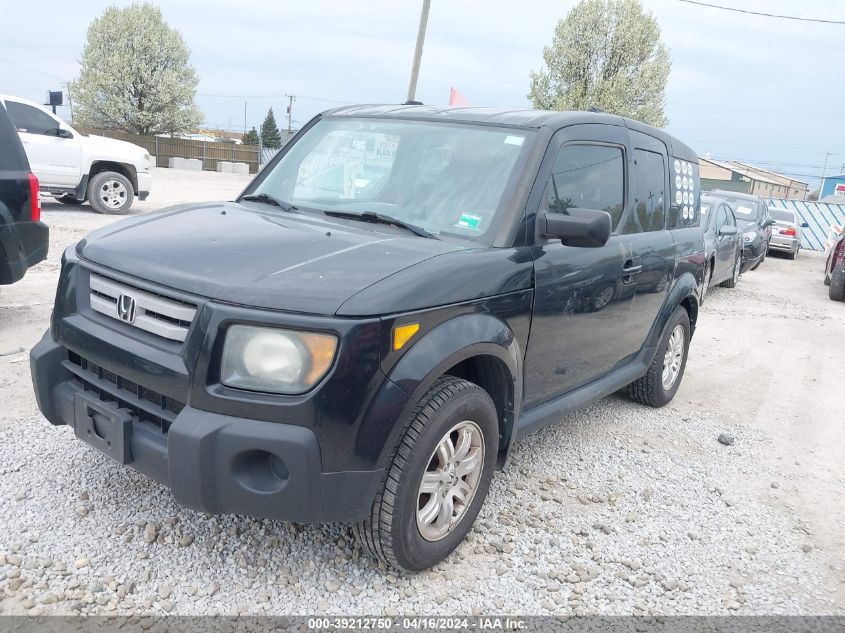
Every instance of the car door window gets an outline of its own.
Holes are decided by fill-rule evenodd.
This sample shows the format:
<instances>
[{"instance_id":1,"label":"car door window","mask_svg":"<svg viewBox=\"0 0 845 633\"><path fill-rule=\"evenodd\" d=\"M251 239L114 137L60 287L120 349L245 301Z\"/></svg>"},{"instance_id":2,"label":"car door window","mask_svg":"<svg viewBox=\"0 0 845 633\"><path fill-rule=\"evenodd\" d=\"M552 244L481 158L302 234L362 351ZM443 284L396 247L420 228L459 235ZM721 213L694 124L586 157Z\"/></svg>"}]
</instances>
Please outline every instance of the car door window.
<instances>
[{"instance_id":1,"label":"car door window","mask_svg":"<svg viewBox=\"0 0 845 633\"><path fill-rule=\"evenodd\" d=\"M581 208L607 211L611 215L613 229L617 227L624 208L625 175L623 150L619 147L606 145L576 144L569 144L562 147L556 159L547 189L548 211L555 213L565 213L571 208Z\"/></svg>"},{"instance_id":2,"label":"car door window","mask_svg":"<svg viewBox=\"0 0 845 633\"><path fill-rule=\"evenodd\" d=\"M34 134L44 134L56 130L59 126L57 122L51 117L37 108L12 101L7 101L6 105L9 116L15 126L19 132Z\"/></svg>"},{"instance_id":3,"label":"car door window","mask_svg":"<svg viewBox=\"0 0 845 633\"><path fill-rule=\"evenodd\" d=\"M655 152L637 149L634 151L635 161L635 182L636 212L641 228L644 232L663 230L665 225L665 206L664 199L665 177L665 168L663 156Z\"/></svg>"}]
</instances>

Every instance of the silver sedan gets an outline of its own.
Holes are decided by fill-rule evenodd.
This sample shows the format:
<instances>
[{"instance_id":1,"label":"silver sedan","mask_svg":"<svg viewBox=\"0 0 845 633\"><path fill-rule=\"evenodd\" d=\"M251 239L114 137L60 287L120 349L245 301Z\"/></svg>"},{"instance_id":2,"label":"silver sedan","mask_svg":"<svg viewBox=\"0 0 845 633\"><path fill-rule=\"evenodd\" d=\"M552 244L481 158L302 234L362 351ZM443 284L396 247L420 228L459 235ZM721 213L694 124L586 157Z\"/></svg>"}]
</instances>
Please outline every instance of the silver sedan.
<instances>
[{"instance_id":1,"label":"silver sedan","mask_svg":"<svg viewBox=\"0 0 845 633\"><path fill-rule=\"evenodd\" d=\"M774 222L772 229L772 236L768 246L769 251L784 251L789 259L795 259L801 247L801 230L809 225L800 219L795 211L787 209L769 207L769 213Z\"/></svg>"}]
</instances>

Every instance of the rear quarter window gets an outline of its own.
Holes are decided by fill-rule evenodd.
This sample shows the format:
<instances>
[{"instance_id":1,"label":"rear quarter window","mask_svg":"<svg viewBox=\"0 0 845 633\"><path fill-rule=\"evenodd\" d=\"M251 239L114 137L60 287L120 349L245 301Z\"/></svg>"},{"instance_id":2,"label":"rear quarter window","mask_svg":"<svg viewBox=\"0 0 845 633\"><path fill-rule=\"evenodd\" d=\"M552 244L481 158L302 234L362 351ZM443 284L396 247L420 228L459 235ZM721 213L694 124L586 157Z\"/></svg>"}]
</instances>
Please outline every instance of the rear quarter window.
<instances>
[{"instance_id":1,"label":"rear quarter window","mask_svg":"<svg viewBox=\"0 0 845 633\"><path fill-rule=\"evenodd\" d=\"M17 132L10 119L2 101L0 101L0 171L29 171L29 165L22 145Z\"/></svg>"},{"instance_id":2,"label":"rear quarter window","mask_svg":"<svg viewBox=\"0 0 845 633\"><path fill-rule=\"evenodd\" d=\"M699 165L690 161L673 157L669 159L672 166L670 174L671 199L669 228L684 228L700 226L701 216L699 207L700 201L700 192Z\"/></svg>"}]
</instances>

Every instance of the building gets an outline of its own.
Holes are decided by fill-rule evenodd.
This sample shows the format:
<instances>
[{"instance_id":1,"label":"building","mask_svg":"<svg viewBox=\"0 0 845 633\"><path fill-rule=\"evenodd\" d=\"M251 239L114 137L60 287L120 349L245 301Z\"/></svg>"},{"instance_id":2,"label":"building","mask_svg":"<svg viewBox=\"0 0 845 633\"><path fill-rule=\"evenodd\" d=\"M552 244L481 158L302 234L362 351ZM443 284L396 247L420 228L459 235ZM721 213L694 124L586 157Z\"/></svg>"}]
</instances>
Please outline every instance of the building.
<instances>
[{"instance_id":1,"label":"building","mask_svg":"<svg viewBox=\"0 0 845 633\"><path fill-rule=\"evenodd\" d=\"M833 202L841 204L845 204L845 174L842 175L828 176L822 179L819 195L819 200L826 202Z\"/></svg>"},{"instance_id":2,"label":"building","mask_svg":"<svg viewBox=\"0 0 845 633\"><path fill-rule=\"evenodd\" d=\"M736 161L721 161L700 157L700 170L701 186L704 191L716 189L746 193L771 198L806 199L809 189L808 183L752 165Z\"/></svg>"}]
</instances>

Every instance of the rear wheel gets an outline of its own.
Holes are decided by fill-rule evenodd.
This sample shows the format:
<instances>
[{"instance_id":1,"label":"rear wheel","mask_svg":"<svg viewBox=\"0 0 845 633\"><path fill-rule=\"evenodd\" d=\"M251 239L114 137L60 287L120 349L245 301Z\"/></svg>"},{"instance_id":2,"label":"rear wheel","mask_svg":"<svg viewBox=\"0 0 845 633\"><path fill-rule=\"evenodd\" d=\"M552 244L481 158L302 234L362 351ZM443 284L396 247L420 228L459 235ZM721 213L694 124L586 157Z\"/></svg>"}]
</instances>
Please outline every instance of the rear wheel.
<instances>
[{"instance_id":1,"label":"rear wheel","mask_svg":"<svg viewBox=\"0 0 845 633\"><path fill-rule=\"evenodd\" d=\"M672 315L651 365L645 375L627 386L628 396L635 401L655 408L664 406L671 401L678 389L684 373L690 338L690 323L687 311L679 306Z\"/></svg>"},{"instance_id":2,"label":"rear wheel","mask_svg":"<svg viewBox=\"0 0 845 633\"><path fill-rule=\"evenodd\" d=\"M830 276L830 280L829 295L830 299L837 301L845 301L845 260L842 260L832 272Z\"/></svg>"},{"instance_id":3,"label":"rear wheel","mask_svg":"<svg viewBox=\"0 0 845 633\"><path fill-rule=\"evenodd\" d=\"M362 548L374 557L396 568L412 571L427 569L447 557L463 540L475 521L489 489L498 450L498 418L495 406L487 392L473 383L445 375L437 381L418 403L371 509L370 517L354 525L353 529Z\"/></svg>"},{"instance_id":4,"label":"rear wheel","mask_svg":"<svg viewBox=\"0 0 845 633\"><path fill-rule=\"evenodd\" d=\"M740 275L740 271L742 263L741 255L737 255L732 274L731 278L721 283L721 286L728 288L732 288L736 287Z\"/></svg>"},{"instance_id":5,"label":"rear wheel","mask_svg":"<svg viewBox=\"0 0 845 633\"><path fill-rule=\"evenodd\" d=\"M797 255L797 251L789 251L791 252L787 253L787 258L791 260L795 260Z\"/></svg>"},{"instance_id":6,"label":"rear wheel","mask_svg":"<svg viewBox=\"0 0 845 633\"><path fill-rule=\"evenodd\" d=\"M89 182L88 193L88 199L92 208L103 214L112 214L123 215L128 213L134 199L134 190L130 181L120 173L108 171L104 171L96 174Z\"/></svg>"}]
</instances>

